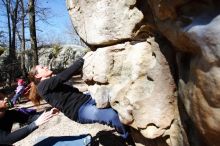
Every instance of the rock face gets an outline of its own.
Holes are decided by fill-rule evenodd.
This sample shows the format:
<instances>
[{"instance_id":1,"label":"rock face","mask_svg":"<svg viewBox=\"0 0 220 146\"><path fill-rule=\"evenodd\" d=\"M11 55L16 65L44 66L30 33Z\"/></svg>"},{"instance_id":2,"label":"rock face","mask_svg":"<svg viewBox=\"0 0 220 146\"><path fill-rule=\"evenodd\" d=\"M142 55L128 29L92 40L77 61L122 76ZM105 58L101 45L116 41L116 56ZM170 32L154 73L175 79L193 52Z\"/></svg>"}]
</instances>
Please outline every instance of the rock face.
<instances>
[{"instance_id":1,"label":"rock face","mask_svg":"<svg viewBox=\"0 0 220 146\"><path fill-rule=\"evenodd\" d=\"M15 59L13 59L13 60L9 58L9 50L5 50L0 56L0 86L4 88L4 87L9 86L10 86L10 82L9 78L11 75L11 79L12 79L21 74L20 68L20 64L19 60Z\"/></svg>"},{"instance_id":2,"label":"rock face","mask_svg":"<svg viewBox=\"0 0 220 146\"><path fill-rule=\"evenodd\" d=\"M200 138L201 144L197 142L192 142L192 145L215 145L220 143L219 134L220 136L220 129L217 125L220 123L219 114L220 114L219 110L220 96L219 92L220 78L219 74L220 70L219 66L220 52L219 45L220 41L219 37L220 27L219 28L220 20L219 11L220 3L216 1L206 1L170 1L171 5L167 6L167 4L159 1L148 1L157 20L156 25L165 37L180 51L177 56L178 67L179 71L179 89L180 97L184 105L186 112L193 124L195 130L197 131ZM160 4L160 10L156 5ZM190 11L195 9L197 6L197 11ZM193 131L189 130L191 135ZM165 15L169 13L173 15Z\"/></svg>"},{"instance_id":3,"label":"rock face","mask_svg":"<svg viewBox=\"0 0 220 146\"><path fill-rule=\"evenodd\" d=\"M168 145L172 146L191 145L195 146L208 145L216 145L220 143L219 113L220 97L219 91L220 81L219 70L220 46L220 26L220 19L219 12L220 2L208 0L204 1L182 0L163 1L159 0L137 1L133 0L121 1L110 0L106 1L102 0L95 1L91 0L83 0L79 1L71 0L67 0L67 6L74 25L79 35L87 44L93 48L93 55L87 60L84 66L84 79L88 82L90 91L100 107L104 107L110 105L118 111L123 121L134 128L133 133L137 143L144 145ZM176 61L169 61L176 57ZM188 133L184 133L183 126L187 132ZM177 94L175 91L177 85ZM177 76L174 72L178 72Z\"/></svg>"},{"instance_id":4,"label":"rock face","mask_svg":"<svg viewBox=\"0 0 220 146\"><path fill-rule=\"evenodd\" d=\"M98 49L85 61L83 72L83 79L88 82L91 83L88 89L92 96L96 101L98 107L103 108L109 105L118 111L124 123L128 124L141 133L145 138L151 139L164 138L162 145L166 145L165 143L176 145L182 145L184 143L173 137L183 137L178 134L181 130L177 121L178 117L176 102L176 94L175 96L176 87L173 79L171 75L171 71L168 65L169 64L162 53L158 45L152 37L143 42L128 42ZM147 143L146 139L142 142L143 146ZM167 139L166 136L172 137Z\"/></svg>"},{"instance_id":5,"label":"rock face","mask_svg":"<svg viewBox=\"0 0 220 146\"><path fill-rule=\"evenodd\" d=\"M170 127L171 123L174 119L174 112L175 98L174 94L175 88L175 84L171 76L170 70L164 57L161 53L158 44L153 39L149 39L145 42L127 43L101 48L94 52L92 56L86 60L84 71L84 80L96 83L93 85L89 86L89 90L92 96L96 99L97 104L101 109L107 105L103 104L110 102L111 106L118 111L123 120L128 123L133 123L129 124L136 129L141 129L140 131L145 137L153 139L162 136L168 127Z\"/></svg>"},{"instance_id":6,"label":"rock face","mask_svg":"<svg viewBox=\"0 0 220 146\"><path fill-rule=\"evenodd\" d=\"M133 135L137 145L149 145L154 143L154 145L170 145L175 146L188 145L184 131L181 127L177 105L176 85L174 79L175 70L173 70L175 63L172 57L175 57L171 46L163 47L161 42L157 42L155 37L150 37L149 34L154 34L153 29L155 27L147 24L142 24L143 19L143 14L136 5L140 5L135 1L83 1L73 1L67 0L67 6L74 25L79 35L87 44L93 48L93 54L85 61L83 69L83 78L89 85L88 89L94 99L95 97L98 107L103 108L109 105L117 110L123 122L133 127ZM103 45L107 47L97 47ZM138 16L136 17L127 17L129 16Z\"/></svg>"},{"instance_id":7,"label":"rock face","mask_svg":"<svg viewBox=\"0 0 220 146\"><path fill-rule=\"evenodd\" d=\"M81 38L86 42L93 45L97 45L108 44L114 42L118 42L118 41L131 38L133 32L132 31L135 27L143 18L143 14L134 6L136 2L135 0L124 0L120 1L116 0L87 0L79 1L67 0L67 6L70 12L71 18L74 23L75 28Z\"/></svg>"},{"instance_id":8,"label":"rock face","mask_svg":"<svg viewBox=\"0 0 220 146\"><path fill-rule=\"evenodd\" d=\"M80 46L74 45L66 45L58 46L59 45L49 48L41 48L39 52L39 64L46 66L48 66L52 69L61 70L68 67L69 66L78 58L84 55L88 50L89 49Z\"/></svg>"}]
</instances>

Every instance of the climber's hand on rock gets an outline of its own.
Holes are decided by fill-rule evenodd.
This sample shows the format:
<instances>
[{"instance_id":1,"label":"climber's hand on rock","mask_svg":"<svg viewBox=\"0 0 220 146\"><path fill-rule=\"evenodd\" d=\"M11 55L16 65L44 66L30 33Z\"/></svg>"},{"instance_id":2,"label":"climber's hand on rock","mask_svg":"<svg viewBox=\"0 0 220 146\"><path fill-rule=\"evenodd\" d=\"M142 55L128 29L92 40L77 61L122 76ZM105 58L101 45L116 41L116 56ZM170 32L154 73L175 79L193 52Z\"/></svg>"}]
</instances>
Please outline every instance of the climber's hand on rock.
<instances>
[{"instance_id":1,"label":"climber's hand on rock","mask_svg":"<svg viewBox=\"0 0 220 146\"><path fill-rule=\"evenodd\" d=\"M83 57L84 61L85 60L90 57L93 53L93 51L89 51L91 52L87 52Z\"/></svg>"},{"instance_id":2,"label":"climber's hand on rock","mask_svg":"<svg viewBox=\"0 0 220 146\"><path fill-rule=\"evenodd\" d=\"M59 114L60 111L56 108L52 108L50 111L50 114L51 112L52 116L57 116L55 115Z\"/></svg>"}]
</instances>

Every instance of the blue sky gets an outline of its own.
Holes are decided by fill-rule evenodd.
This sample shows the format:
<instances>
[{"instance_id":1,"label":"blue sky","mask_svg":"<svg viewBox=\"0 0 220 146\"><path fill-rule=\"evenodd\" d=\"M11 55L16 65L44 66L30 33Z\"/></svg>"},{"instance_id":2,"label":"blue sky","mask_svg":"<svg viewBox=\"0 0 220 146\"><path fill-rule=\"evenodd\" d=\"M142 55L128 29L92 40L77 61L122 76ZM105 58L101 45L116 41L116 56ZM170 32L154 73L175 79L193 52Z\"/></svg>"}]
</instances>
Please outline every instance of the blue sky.
<instances>
[{"instance_id":1,"label":"blue sky","mask_svg":"<svg viewBox=\"0 0 220 146\"><path fill-rule=\"evenodd\" d=\"M61 39L65 42L69 42L73 40L67 32L71 30L70 29L69 27L73 27L72 26L69 14L68 13L65 0L38 0L43 7L51 8L50 9L49 19L48 20L51 25L49 25L45 23L39 23L36 25L44 31L42 32L38 32L39 35L42 35L42 37L46 37L50 36L55 38L53 39Z\"/></svg>"},{"instance_id":2,"label":"blue sky","mask_svg":"<svg viewBox=\"0 0 220 146\"><path fill-rule=\"evenodd\" d=\"M37 22L36 27L37 25L38 32L37 30L37 35L39 39L45 41L49 41L58 40L64 43L70 43L74 41L74 40L78 40L78 37L71 36L68 32L72 31L73 30L69 27L73 27L72 26L69 14L68 13L65 0L37 0L37 4L38 3L40 7L49 8L49 11L47 19L49 23L50 24L47 23ZM6 31L7 29L6 17L2 17L4 16L0 15L0 30L2 30ZM1 5L0 12L2 15L3 12L4 14L2 7ZM28 33L29 33L27 29L26 33ZM28 37L29 34L27 34Z\"/></svg>"},{"instance_id":3,"label":"blue sky","mask_svg":"<svg viewBox=\"0 0 220 146\"><path fill-rule=\"evenodd\" d=\"M49 26L48 25L49 24L40 23L41 27L45 27L47 28L49 27L49 30L52 30L58 33L63 31L60 30L64 30L65 26L65 24L70 23L70 20L67 9L66 10L66 5L65 0L41 0L40 3L43 7L50 8L50 12L52 13L48 14L53 16L48 18L49 22L53 25ZM44 31L46 31L45 29Z\"/></svg>"}]
</instances>

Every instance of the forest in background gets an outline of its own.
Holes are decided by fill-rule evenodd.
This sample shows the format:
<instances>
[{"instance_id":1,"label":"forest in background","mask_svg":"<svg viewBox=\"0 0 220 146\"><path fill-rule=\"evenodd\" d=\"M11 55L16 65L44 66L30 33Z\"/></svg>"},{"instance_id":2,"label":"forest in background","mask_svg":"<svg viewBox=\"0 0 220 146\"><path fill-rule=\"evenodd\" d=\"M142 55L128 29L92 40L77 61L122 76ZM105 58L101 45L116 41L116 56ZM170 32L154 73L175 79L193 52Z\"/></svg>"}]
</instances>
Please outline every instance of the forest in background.
<instances>
[{"instance_id":1,"label":"forest in background","mask_svg":"<svg viewBox=\"0 0 220 146\"><path fill-rule=\"evenodd\" d=\"M40 48L44 47L52 47L55 49L62 44L62 38L56 38L50 37L46 40L43 40L41 36L38 35L38 32L43 31L35 24L40 22L45 24L52 25L48 20L52 17L56 17L50 12L51 8L42 5L39 0L0 0L1 13L1 17L5 18L0 21L0 23L4 23L6 27L0 29L0 55L7 54L7 55L1 58L0 76L0 80L1 84L6 84L10 86L12 82L16 80L17 77L21 76L26 77L29 68L25 64L26 59L25 58L27 55L31 59L30 66L38 65L39 61L38 52ZM69 35L74 37L78 37L74 29L71 24L67 24L67 31L63 33L69 33ZM73 43L79 45L83 45L80 40L75 39Z\"/></svg>"}]
</instances>

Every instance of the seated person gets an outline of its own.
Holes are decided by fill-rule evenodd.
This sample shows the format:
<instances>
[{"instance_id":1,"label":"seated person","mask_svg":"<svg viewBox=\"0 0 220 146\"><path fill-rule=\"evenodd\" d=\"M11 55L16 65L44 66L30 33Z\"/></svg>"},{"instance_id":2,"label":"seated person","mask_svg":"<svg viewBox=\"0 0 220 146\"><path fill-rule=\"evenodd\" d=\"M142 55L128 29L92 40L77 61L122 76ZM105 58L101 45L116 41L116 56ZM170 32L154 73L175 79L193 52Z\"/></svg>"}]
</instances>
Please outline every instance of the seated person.
<instances>
[{"instance_id":1,"label":"seated person","mask_svg":"<svg viewBox=\"0 0 220 146\"><path fill-rule=\"evenodd\" d=\"M53 108L49 111L47 112L31 114L27 114L18 110L12 109L13 110L9 110L7 104L8 106L7 100L2 99L5 97L0 94L0 145L11 145L16 142L20 140L21 140L27 136L41 125L49 121L54 115L58 114L59 111L57 109ZM13 124L14 123L19 123L24 124L24 123L29 124L19 129L12 132L11 132Z\"/></svg>"},{"instance_id":2,"label":"seated person","mask_svg":"<svg viewBox=\"0 0 220 146\"><path fill-rule=\"evenodd\" d=\"M19 99L23 94L25 91L25 83L23 79L18 79L17 83L17 87L15 91L15 95L13 96L11 100L14 105L15 105L18 100L19 102Z\"/></svg>"}]
</instances>

